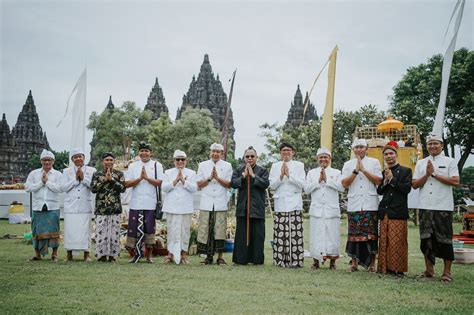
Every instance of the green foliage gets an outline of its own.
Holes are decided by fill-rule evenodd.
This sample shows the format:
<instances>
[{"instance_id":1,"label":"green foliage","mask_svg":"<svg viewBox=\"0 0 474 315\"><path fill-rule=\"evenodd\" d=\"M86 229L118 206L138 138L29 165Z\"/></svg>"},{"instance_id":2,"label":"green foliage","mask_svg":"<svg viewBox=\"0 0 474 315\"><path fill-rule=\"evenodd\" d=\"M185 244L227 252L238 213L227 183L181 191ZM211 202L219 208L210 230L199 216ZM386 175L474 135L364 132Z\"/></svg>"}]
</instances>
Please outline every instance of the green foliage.
<instances>
[{"instance_id":1,"label":"green foliage","mask_svg":"<svg viewBox=\"0 0 474 315\"><path fill-rule=\"evenodd\" d=\"M394 87L391 102L390 112L404 123L417 125L421 133L422 143L425 143L426 136L431 132L438 105L441 83L441 75L443 59L441 55L434 55L424 64L409 68L404 76ZM462 47L454 55L446 103L445 125L445 132L444 137L450 149L448 153L454 158L454 146L459 145L461 149L461 157L457 168L462 169L469 155L474 152L474 134L471 129L474 122L474 52Z\"/></svg>"},{"instance_id":2,"label":"green foliage","mask_svg":"<svg viewBox=\"0 0 474 315\"><path fill-rule=\"evenodd\" d=\"M470 166L463 169L462 170L460 180L461 184L470 185L474 185L474 166Z\"/></svg>"},{"instance_id":3,"label":"green foliage","mask_svg":"<svg viewBox=\"0 0 474 315\"><path fill-rule=\"evenodd\" d=\"M61 171L69 166L69 152L67 151L56 151L52 150L52 151L55 156L55 162L53 168L59 171ZM31 171L32 170L37 169L42 167L40 160L40 154L33 154L28 163L28 165Z\"/></svg>"},{"instance_id":4,"label":"green foliage","mask_svg":"<svg viewBox=\"0 0 474 315\"><path fill-rule=\"evenodd\" d=\"M94 132L94 146L93 157L97 161L96 166L100 168L100 156L105 152L109 151L120 157L127 159L136 152L134 149L140 140L146 139L149 132L149 125L152 120L152 113L146 110L144 111L137 107L135 103L127 100L120 108L108 109L104 110L100 115L95 112L90 115L88 128Z\"/></svg>"},{"instance_id":5,"label":"green foliage","mask_svg":"<svg viewBox=\"0 0 474 315\"><path fill-rule=\"evenodd\" d=\"M187 167L196 170L199 162L209 159L209 148L212 143L219 140L220 133L214 126L210 111L202 109L187 108L178 121L173 125L167 116L161 116L159 120L153 121L149 127L149 134L148 139L152 146L155 158L161 162L165 168L174 167L173 160L173 152L178 149L186 152L188 159L188 163Z\"/></svg>"},{"instance_id":6,"label":"green foliage","mask_svg":"<svg viewBox=\"0 0 474 315\"><path fill-rule=\"evenodd\" d=\"M279 159L279 153L278 146L283 141L290 142L296 149L295 159L304 163L306 168L309 169L316 167L316 163L314 159L315 154L320 145L321 121L311 121L309 124L298 127L270 125L266 123L261 126L262 131L261 135L266 139L265 147L269 153L261 155L259 160L264 166L269 167L271 163ZM352 142L353 134L357 126L373 126L383 121L384 116L384 112L378 110L376 105L365 105L357 111L349 112L340 110L334 114L333 141L333 146L332 150L333 158L332 165L334 168L341 169L345 161L349 160L351 152L350 146Z\"/></svg>"}]
</instances>

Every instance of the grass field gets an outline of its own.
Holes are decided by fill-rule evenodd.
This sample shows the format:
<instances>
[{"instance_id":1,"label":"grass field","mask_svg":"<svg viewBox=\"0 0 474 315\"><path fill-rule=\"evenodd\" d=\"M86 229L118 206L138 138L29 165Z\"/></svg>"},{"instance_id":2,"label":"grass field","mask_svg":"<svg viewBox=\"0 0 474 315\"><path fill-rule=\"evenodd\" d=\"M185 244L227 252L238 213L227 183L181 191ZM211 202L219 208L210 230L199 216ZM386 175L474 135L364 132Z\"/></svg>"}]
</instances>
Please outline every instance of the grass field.
<instances>
[{"instance_id":1,"label":"grass field","mask_svg":"<svg viewBox=\"0 0 474 315\"><path fill-rule=\"evenodd\" d=\"M153 265L142 263L132 266L124 254L115 264L77 261L65 263L65 250L60 248L60 263L52 263L49 259L37 262L26 260L33 255L33 248L22 240L0 240L0 314L109 313L232 313L378 313L405 314L409 313L424 314L473 314L472 299L474 291L474 265L453 265L454 283L443 284L439 281L442 265L441 260L436 266L437 279L433 280L416 279L415 275L423 271L423 258L420 253L417 226L409 225L409 275L402 279L361 271L354 273L345 272L349 258L345 257L338 260L338 270L329 270L327 264L317 271L310 270L311 259L305 259L305 269L283 269L272 266L270 243L272 224L271 219L267 219L266 261L264 266L200 266L201 257L192 256L188 266L163 265L159 259ZM28 225L9 225L7 221L0 220L0 236L7 234L21 234L30 230ZM341 227L341 254L347 239L344 223ZM225 259L230 263L232 254L226 254ZM455 225L455 232L459 231L460 225ZM305 236L309 233L306 227Z\"/></svg>"}]
</instances>

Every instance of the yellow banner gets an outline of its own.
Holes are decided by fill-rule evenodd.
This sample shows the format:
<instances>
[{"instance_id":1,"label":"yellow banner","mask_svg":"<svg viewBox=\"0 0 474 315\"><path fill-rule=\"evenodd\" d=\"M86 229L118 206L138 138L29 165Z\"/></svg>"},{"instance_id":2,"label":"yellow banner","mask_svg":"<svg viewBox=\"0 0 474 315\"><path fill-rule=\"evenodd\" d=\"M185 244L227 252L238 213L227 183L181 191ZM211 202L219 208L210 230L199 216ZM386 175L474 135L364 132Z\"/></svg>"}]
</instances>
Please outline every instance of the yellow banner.
<instances>
[{"instance_id":1,"label":"yellow banner","mask_svg":"<svg viewBox=\"0 0 474 315\"><path fill-rule=\"evenodd\" d=\"M337 56L338 46L336 46L331 53L329 57L328 81L328 85L327 89L325 109L323 115L321 127L321 139L320 141L321 147L324 147L332 151L333 133L333 120L334 102L335 82L336 62Z\"/></svg>"}]
</instances>

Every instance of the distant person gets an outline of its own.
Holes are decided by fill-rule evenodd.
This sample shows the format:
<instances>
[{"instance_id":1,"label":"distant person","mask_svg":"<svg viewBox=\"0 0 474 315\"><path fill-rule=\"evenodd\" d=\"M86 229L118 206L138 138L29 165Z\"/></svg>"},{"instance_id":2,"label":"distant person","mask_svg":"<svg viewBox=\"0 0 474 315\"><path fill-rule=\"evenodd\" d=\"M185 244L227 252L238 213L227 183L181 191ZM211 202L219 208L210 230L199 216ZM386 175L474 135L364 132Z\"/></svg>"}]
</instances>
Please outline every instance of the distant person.
<instances>
[{"instance_id":1,"label":"distant person","mask_svg":"<svg viewBox=\"0 0 474 315\"><path fill-rule=\"evenodd\" d=\"M273 262L275 266L295 268L303 267L304 263L303 221L302 210L303 210L302 193L306 176L303 163L292 160L295 153L294 147L290 144L285 142L279 146L281 161L272 164L269 177L270 183L270 189L274 191L273 195L275 215L274 214L273 257Z\"/></svg>"},{"instance_id":2,"label":"distant person","mask_svg":"<svg viewBox=\"0 0 474 315\"><path fill-rule=\"evenodd\" d=\"M73 260L73 251L84 251L83 261L91 261L90 254L91 226L93 207L93 195L91 189L91 183L93 175L97 169L85 165L85 155L83 150L79 148L71 149L71 160L74 165L63 170L63 184L62 188L65 193L64 204L64 247L67 251L67 261Z\"/></svg>"},{"instance_id":3,"label":"distant person","mask_svg":"<svg viewBox=\"0 0 474 315\"><path fill-rule=\"evenodd\" d=\"M177 264L189 264L188 255L188 251L191 233L191 228L192 216L194 211L193 202L193 194L197 191L196 174L193 170L186 168L187 162L187 157L185 152L176 149L173 155L174 163L175 167L165 171L163 185L163 190L166 194L163 205L163 211L166 215L167 229L167 247L169 254L165 259L165 263L169 263L173 261Z\"/></svg>"},{"instance_id":4,"label":"distant person","mask_svg":"<svg viewBox=\"0 0 474 315\"><path fill-rule=\"evenodd\" d=\"M130 205L129 203L128 228L126 246L129 251L134 255L130 262L135 264L144 256L146 256L146 262L153 263L152 256L152 250L155 243L155 231L156 225L155 216L155 212L157 201L157 186L161 185L163 177L163 168L162 164L151 159L152 155L151 147L148 143L140 142L138 147L139 151L139 160L130 164L125 174L126 180L125 184L127 188L132 187Z\"/></svg>"},{"instance_id":5,"label":"distant person","mask_svg":"<svg viewBox=\"0 0 474 315\"><path fill-rule=\"evenodd\" d=\"M322 147L317 150L316 156L319 166L309 171L306 178L305 190L307 194L311 194L311 204L309 213L310 217L310 252L313 262L311 269L319 269L321 263L328 259L330 260L329 269L336 269L336 261L339 257L340 237L340 217L339 192L343 192L344 188L340 182L341 171L333 168L330 165L332 159L332 155L329 149Z\"/></svg>"},{"instance_id":6,"label":"distant person","mask_svg":"<svg viewBox=\"0 0 474 315\"><path fill-rule=\"evenodd\" d=\"M377 188L378 195L383 195L381 202L380 200L378 213L380 221L380 230L377 272L381 273L389 273L400 277L404 276L404 272L408 272L408 230L407 219L409 218L408 209L408 195L411 190L412 173L411 169L400 165L398 161L397 143L393 141L389 141L383 148L382 153L384 158L385 166L381 183Z\"/></svg>"},{"instance_id":7,"label":"distant person","mask_svg":"<svg viewBox=\"0 0 474 315\"><path fill-rule=\"evenodd\" d=\"M120 215L122 212L122 208L120 194L126 190L124 174L120 171L113 168L115 160L115 156L111 152L107 152L102 155L102 171L97 171L93 176L91 186L92 192L96 194L95 215L96 230L95 234L96 246L96 252L97 260L103 262L115 262L120 253Z\"/></svg>"},{"instance_id":8,"label":"distant person","mask_svg":"<svg viewBox=\"0 0 474 315\"><path fill-rule=\"evenodd\" d=\"M218 257L216 261L217 265L225 265L226 263L223 257L227 226L227 217L230 183L232 175L232 168L231 164L223 160L224 148L222 144L217 143L213 143L210 148L210 159L199 163L197 174L197 184L201 192L201 196L199 208L199 213L198 234L197 239L198 253L207 255L202 264L208 265L213 263L214 256L217 252Z\"/></svg>"},{"instance_id":9,"label":"distant person","mask_svg":"<svg viewBox=\"0 0 474 315\"><path fill-rule=\"evenodd\" d=\"M348 202L347 206L348 222L348 238L346 246L346 252L352 259L351 265L348 271L352 272L357 271L359 264L368 269L369 272L375 272L376 255L378 251L378 210L379 198L377 193L376 186L381 184L382 180L382 174L380 162L376 159L367 156L368 145L366 139L355 139L352 144L352 148L355 158L345 162L342 170L341 181L342 185L348 189Z\"/></svg>"},{"instance_id":10,"label":"distant person","mask_svg":"<svg viewBox=\"0 0 474 315\"><path fill-rule=\"evenodd\" d=\"M51 259L54 263L58 261L58 251L60 240L60 208L59 201L62 190L62 174L58 171L53 169L55 158L54 154L47 150L43 149L40 156L41 168L31 171L27 178L25 186L26 192L32 193L32 235L35 254L31 259L32 261L41 260L48 252L48 248L52 248L52 254Z\"/></svg>"},{"instance_id":11,"label":"distant person","mask_svg":"<svg viewBox=\"0 0 474 315\"><path fill-rule=\"evenodd\" d=\"M232 262L238 265L245 265L250 263L256 265L264 264L265 221L265 210L266 190L269 185L269 174L267 170L256 164L258 159L256 150L251 146L244 151L244 164L237 168L232 175L232 187L237 189L236 222L236 230Z\"/></svg>"},{"instance_id":12,"label":"distant person","mask_svg":"<svg viewBox=\"0 0 474 315\"><path fill-rule=\"evenodd\" d=\"M452 227L454 203L453 198L453 186L459 185L459 173L455 159L445 156L443 149L443 140L441 136L435 135L429 135L427 138L427 147L429 156L417 162L412 182L413 188L420 189L419 194L418 208L420 209L419 218L420 240L421 238L420 248L424 256L426 269L421 276L430 278L435 276L434 267L436 257L443 259L444 267L441 282L452 282L451 266L454 259L454 255L452 242L453 234L453 227Z\"/></svg>"}]
</instances>

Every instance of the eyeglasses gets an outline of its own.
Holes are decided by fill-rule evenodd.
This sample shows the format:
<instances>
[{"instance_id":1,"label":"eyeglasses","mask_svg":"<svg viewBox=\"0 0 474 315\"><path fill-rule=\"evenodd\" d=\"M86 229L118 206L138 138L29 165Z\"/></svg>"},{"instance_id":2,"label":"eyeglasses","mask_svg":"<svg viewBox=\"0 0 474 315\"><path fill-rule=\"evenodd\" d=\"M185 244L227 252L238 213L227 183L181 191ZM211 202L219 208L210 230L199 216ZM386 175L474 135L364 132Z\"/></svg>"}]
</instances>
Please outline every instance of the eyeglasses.
<instances>
[{"instance_id":1,"label":"eyeglasses","mask_svg":"<svg viewBox=\"0 0 474 315\"><path fill-rule=\"evenodd\" d=\"M184 158L176 158L175 161L179 162L183 162L187 160Z\"/></svg>"},{"instance_id":2,"label":"eyeglasses","mask_svg":"<svg viewBox=\"0 0 474 315\"><path fill-rule=\"evenodd\" d=\"M246 155L245 158L255 158L255 155Z\"/></svg>"}]
</instances>

